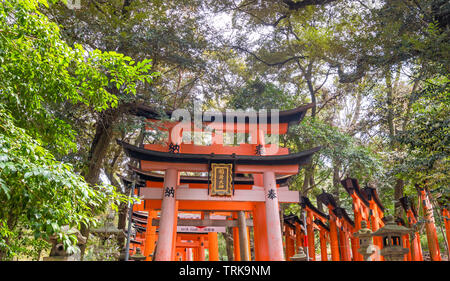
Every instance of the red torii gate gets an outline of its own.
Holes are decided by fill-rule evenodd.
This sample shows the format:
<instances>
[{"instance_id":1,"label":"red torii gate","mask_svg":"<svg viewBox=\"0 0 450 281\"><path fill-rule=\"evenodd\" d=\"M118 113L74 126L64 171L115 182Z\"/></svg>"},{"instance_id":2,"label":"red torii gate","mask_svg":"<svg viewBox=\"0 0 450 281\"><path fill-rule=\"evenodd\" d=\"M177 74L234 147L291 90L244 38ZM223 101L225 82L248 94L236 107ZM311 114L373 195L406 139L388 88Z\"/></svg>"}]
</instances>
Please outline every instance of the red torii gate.
<instances>
[{"instance_id":1,"label":"red torii gate","mask_svg":"<svg viewBox=\"0 0 450 281\"><path fill-rule=\"evenodd\" d=\"M370 214L370 202L366 199L361 190L357 179L347 178L343 180L342 179L341 183L346 191L351 196L353 204L354 220L354 225L355 232L359 231L361 227L361 221L365 220L369 226L370 224L369 218ZM354 260L359 261L363 261L363 256L355 250L354 255ZM355 247L359 249L359 241L357 238L355 242L356 243Z\"/></svg>"},{"instance_id":2,"label":"red torii gate","mask_svg":"<svg viewBox=\"0 0 450 281\"><path fill-rule=\"evenodd\" d=\"M256 115L255 120L243 113L242 117L228 113L207 113L202 116L207 119L216 121L217 116L224 117L221 122L200 121L201 125L213 129L211 145L199 145L184 143L182 136L183 132L177 125L179 121L167 122L159 126L159 130L168 131L170 140L164 144L147 144L141 147L118 141L129 157L139 160L139 169L145 172L156 171L165 171L163 182L140 189L140 195L144 200L144 209L150 213L160 209L160 217L155 260L172 260L176 259L177 213L186 210L211 211L242 211L252 214L254 222L255 255L257 260L284 260L283 247L278 204L282 202L289 203L298 203L298 193L276 183L277 175L296 175L301 167L309 162L313 154L321 148L316 148L299 153L289 154L288 148L278 147L273 151L273 145L265 145L265 134L286 134L289 125L300 122L313 103L292 110L282 111L275 117L271 115L265 116L274 121L279 117L278 131L273 130L266 120L261 122L261 115ZM180 172L200 172L209 173L213 164L232 164L233 180L236 174L252 174L253 184L250 188L233 183L233 192L231 196L214 196L209 193L209 175L205 184L181 184ZM224 131L228 132L249 134L256 143L236 146L226 146L217 141L222 136ZM158 122L159 114L148 107L138 106L135 110L136 115L146 117L151 122ZM196 131L200 130L193 121L182 128ZM260 152L265 150L270 151L264 155ZM231 119L231 124L224 122ZM148 234L149 238L155 234Z\"/></svg>"},{"instance_id":3,"label":"red torii gate","mask_svg":"<svg viewBox=\"0 0 450 281\"><path fill-rule=\"evenodd\" d=\"M429 196L429 192L427 188L416 185L416 188L418 192L420 200L421 200L422 204L423 211L425 219L425 225L427 237L428 244L431 258L434 261L441 261L440 251L435 223L433 211L433 207L430 200Z\"/></svg>"},{"instance_id":4,"label":"red torii gate","mask_svg":"<svg viewBox=\"0 0 450 281\"><path fill-rule=\"evenodd\" d=\"M289 215L284 215L283 218L284 223L285 245L285 249L286 260L289 261L291 257L297 253L299 247L303 247L304 243L303 244L304 234L302 228L302 221L296 216L291 214Z\"/></svg>"},{"instance_id":5,"label":"red torii gate","mask_svg":"<svg viewBox=\"0 0 450 281\"><path fill-rule=\"evenodd\" d=\"M385 223L382 219L384 216L384 208L379 198L375 188L367 186L362 190L370 204L370 222L371 228L373 232L377 231L379 228L383 227ZM381 237L374 237L374 245L378 246L380 250L383 246L382 242ZM384 260L384 258L377 253L373 257L374 260Z\"/></svg>"},{"instance_id":6,"label":"red torii gate","mask_svg":"<svg viewBox=\"0 0 450 281\"><path fill-rule=\"evenodd\" d=\"M321 250L321 258L324 262L328 259L327 254L327 248L326 243L328 239L329 235L329 228L324 224L329 220L329 216L325 214L316 208L310 201L307 197L301 195L300 200L300 204L306 212L307 238L308 251L310 260L315 260L315 249L314 232L314 228L317 228L319 231L319 239Z\"/></svg>"},{"instance_id":7,"label":"red torii gate","mask_svg":"<svg viewBox=\"0 0 450 281\"><path fill-rule=\"evenodd\" d=\"M339 247L338 224L338 218L333 211L337 206L335 199L332 195L323 191L320 195L317 196L317 201L321 203L327 207L329 212L329 225L330 241L331 255L332 261L339 261L340 259Z\"/></svg>"},{"instance_id":8,"label":"red torii gate","mask_svg":"<svg viewBox=\"0 0 450 281\"><path fill-rule=\"evenodd\" d=\"M405 196L399 199L399 200L406 214L406 216L408 220L408 227L413 227L413 225L417 224L418 220L417 219L417 214L412 202L410 202L409 197ZM414 234L414 238L413 239L410 243L412 244L411 250L411 260L414 261L423 261L422 249L420 241L420 236L418 231L417 230Z\"/></svg>"}]
</instances>

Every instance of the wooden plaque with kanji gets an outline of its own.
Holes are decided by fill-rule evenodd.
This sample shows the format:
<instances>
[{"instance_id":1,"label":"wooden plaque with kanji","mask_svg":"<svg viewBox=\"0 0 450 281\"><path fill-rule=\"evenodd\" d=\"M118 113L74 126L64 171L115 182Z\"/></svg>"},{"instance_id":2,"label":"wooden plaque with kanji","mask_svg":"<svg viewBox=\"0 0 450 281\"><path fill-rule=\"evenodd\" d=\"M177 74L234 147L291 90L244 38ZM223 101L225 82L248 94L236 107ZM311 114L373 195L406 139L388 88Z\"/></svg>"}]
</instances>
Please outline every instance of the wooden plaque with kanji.
<instances>
[{"instance_id":1,"label":"wooden plaque with kanji","mask_svg":"<svg viewBox=\"0 0 450 281\"><path fill-rule=\"evenodd\" d=\"M211 185L210 196L232 196L232 176L233 164L229 164L211 163Z\"/></svg>"}]
</instances>

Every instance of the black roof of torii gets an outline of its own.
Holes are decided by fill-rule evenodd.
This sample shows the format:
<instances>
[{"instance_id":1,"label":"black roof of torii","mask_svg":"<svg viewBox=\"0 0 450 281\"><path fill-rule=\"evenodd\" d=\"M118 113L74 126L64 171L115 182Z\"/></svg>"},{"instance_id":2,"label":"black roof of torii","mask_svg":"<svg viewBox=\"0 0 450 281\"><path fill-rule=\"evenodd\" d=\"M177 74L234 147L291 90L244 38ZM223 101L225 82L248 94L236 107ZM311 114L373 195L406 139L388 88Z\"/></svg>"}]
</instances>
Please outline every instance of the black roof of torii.
<instances>
[{"instance_id":1,"label":"black roof of torii","mask_svg":"<svg viewBox=\"0 0 450 281\"><path fill-rule=\"evenodd\" d=\"M139 160L143 160L160 162L183 163L188 163L205 164L217 162L226 163L234 163L244 165L265 165L269 166L288 165L293 165L298 164L299 166L308 164L312 156L315 152L319 151L321 147L316 147L302 152L283 155L276 155L260 156L244 155L209 154L174 153L157 151L141 148L125 142L117 140L117 144L121 145L128 156Z\"/></svg>"}]
</instances>

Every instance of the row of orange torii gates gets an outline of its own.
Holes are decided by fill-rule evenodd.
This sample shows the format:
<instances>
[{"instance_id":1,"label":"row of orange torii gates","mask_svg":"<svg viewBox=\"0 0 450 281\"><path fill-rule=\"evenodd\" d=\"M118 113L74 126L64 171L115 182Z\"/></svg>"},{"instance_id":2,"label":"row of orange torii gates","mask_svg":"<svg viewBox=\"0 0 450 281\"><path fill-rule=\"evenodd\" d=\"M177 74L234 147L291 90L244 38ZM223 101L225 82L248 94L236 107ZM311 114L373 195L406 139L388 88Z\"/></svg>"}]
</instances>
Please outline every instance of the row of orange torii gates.
<instances>
[{"instance_id":1,"label":"row of orange torii gates","mask_svg":"<svg viewBox=\"0 0 450 281\"><path fill-rule=\"evenodd\" d=\"M285 135L290 125L300 123L312 103L294 109L267 116L259 113L254 116L236 115L229 113L204 113L200 128L210 127L212 141L210 145L201 145L186 143L183 132L200 129L193 122L184 123L180 130L181 121L160 122L158 113L147 107L138 107L135 114L159 125L158 129L168 132L169 140L162 144L146 144L140 147L118 141L129 157L139 160L139 167L129 166L133 180L122 178L126 186L133 186L134 193L142 199L140 204L134 204L130 211L130 221L135 231L134 238L128 239L126 255L144 260L219 261L218 233L232 227L234 259L246 261L290 260L301 248L306 249L308 260L316 260L315 231L319 231L320 261L363 261L363 256L358 252L360 240L353 235L361 229L361 222L365 221L373 232L384 226L383 215L384 209L374 188L368 187L360 189L357 179L347 178L341 182L353 201L353 220L344 209L338 206L332 195L324 192L317 197L317 201L326 206L327 212L322 212L298 192L289 190L288 183L290 177L297 174L302 167L311 161L311 156L321 148L316 148L292 154L287 148L265 142L267 135ZM438 262L441 258L432 208L427 191L423 189L418 191L424 208L426 232L431 259ZM407 261L422 261L423 257L419 233L412 236L403 235L403 244L411 250L403 258ZM221 141L224 132L244 133L249 135L253 143L227 146ZM296 203L301 205L305 215L301 218L292 215L280 217L279 203ZM411 227L418 222L418 216L406 197L401 200L408 219L406 224L401 219L397 222ZM450 232L448 209L444 208L445 227L448 241ZM373 242L379 249L383 248L382 237L374 237ZM370 260L385 260L379 254L375 253ZM198 175L186 175L187 171ZM331 260L327 253L330 248Z\"/></svg>"}]
</instances>

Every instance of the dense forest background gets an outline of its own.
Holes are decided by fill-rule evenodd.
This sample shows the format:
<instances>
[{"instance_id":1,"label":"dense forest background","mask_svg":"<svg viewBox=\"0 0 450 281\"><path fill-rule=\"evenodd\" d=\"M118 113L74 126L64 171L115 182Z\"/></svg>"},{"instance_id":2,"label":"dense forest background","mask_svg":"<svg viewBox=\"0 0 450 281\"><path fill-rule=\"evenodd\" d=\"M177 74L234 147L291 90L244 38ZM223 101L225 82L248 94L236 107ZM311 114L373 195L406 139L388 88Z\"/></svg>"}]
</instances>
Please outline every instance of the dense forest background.
<instances>
[{"instance_id":1,"label":"dense forest background","mask_svg":"<svg viewBox=\"0 0 450 281\"><path fill-rule=\"evenodd\" d=\"M60 232L63 226L80 229L83 234L105 220L105 214L115 210L117 227L124 228L128 201L126 191L118 176L126 174L126 158L115 140L119 139L138 145L151 141L144 127L143 120L130 114L141 103L162 111L192 107L195 101L201 101L205 110L244 109L290 109L312 101L315 105L301 124L291 129L281 142L293 152L320 146L324 147L290 184L291 189L300 191L315 203L315 197L324 190L333 194L340 205L352 214L351 200L339 182L347 176L357 178L362 186L376 187L387 212L400 217L405 216L398 199L406 194L417 200L416 185L429 188L433 197L437 223L442 229L443 219L438 208L449 203L449 132L450 2L442 0L302 0L145 1L133 0L81 0L77 7L68 4L78 1L4 0L0 4L0 260L39 259L50 249L49 237L58 232L67 249L75 251L76 237L68 232ZM123 239L98 255L94 239L81 251L86 259L113 259L123 244ZM287 205L283 207L285 214L300 212L299 206ZM447 252L442 232L438 230L441 250Z\"/></svg>"}]
</instances>

